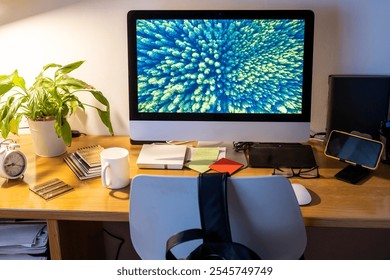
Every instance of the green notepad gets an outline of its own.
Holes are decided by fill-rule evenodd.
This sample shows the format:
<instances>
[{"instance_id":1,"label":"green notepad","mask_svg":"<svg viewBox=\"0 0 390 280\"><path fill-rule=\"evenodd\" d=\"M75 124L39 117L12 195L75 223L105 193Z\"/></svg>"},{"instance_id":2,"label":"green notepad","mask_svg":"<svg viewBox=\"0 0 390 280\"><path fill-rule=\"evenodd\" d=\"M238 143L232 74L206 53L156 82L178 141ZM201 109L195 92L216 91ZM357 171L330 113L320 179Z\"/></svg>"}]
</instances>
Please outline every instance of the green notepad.
<instances>
[{"instance_id":1,"label":"green notepad","mask_svg":"<svg viewBox=\"0 0 390 280\"><path fill-rule=\"evenodd\" d=\"M192 156L191 161L185 164L185 166L198 172L203 173L209 170L209 166L217 160L219 155L220 149L221 148L215 147L211 148L201 147L199 148L194 148L192 151Z\"/></svg>"}]
</instances>

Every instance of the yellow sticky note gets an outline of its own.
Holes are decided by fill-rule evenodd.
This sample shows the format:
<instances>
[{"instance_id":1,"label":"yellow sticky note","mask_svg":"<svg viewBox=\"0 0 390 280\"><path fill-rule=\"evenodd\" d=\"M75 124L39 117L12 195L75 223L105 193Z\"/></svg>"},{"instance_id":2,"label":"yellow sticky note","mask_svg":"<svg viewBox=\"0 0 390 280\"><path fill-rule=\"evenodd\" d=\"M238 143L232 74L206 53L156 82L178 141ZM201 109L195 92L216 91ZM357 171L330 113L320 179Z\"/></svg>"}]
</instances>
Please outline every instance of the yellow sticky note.
<instances>
[{"instance_id":1,"label":"yellow sticky note","mask_svg":"<svg viewBox=\"0 0 390 280\"><path fill-rule=\"evenodd\" d=\"M213 161L205 160L207 161L192 161L185 164L185 166L198 172L203 173L209 170L210 168L209 166L213 163L215 162Z\"/></svg>"},{"instance_id":2,"label":"yellow sticky note","mask_svg":"<svg viewBox=\"0 0 390 280\"><path fill-rule=\"evenodd\" d=\"M201 147L203 148L195 148L194 151L192 160L194 161L207 160L212 161L216 161L218 157L219 153L219 147L211 148Z\"/></svg>"},{"instance_id":3,"label":"yellow sticky note","mask_svg":"<svg viewBox=\"0 0 390 280\"><path fill-rule=\"evenodd\" d=\"M217 160L219 153L219 148L209 148L203 147L201 148L197 148L193 149L193 153L192 156L191 161L185 164L185 166L198 172L203 173L209 170L210 168L209 169L210 164L211 164Z\"/></svg>"}]
</instances>

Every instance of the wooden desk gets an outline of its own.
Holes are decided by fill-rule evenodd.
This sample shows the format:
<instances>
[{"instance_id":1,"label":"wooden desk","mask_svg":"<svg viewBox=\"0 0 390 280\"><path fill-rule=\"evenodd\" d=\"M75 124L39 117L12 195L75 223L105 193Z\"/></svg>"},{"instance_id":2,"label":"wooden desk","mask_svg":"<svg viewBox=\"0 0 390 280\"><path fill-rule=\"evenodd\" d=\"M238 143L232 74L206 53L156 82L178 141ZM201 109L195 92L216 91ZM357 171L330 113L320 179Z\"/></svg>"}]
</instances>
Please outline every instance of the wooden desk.
<instances>
[{"instance_id":1,"label":"wooden desk","mask_svg":"<svg viewBox=\"0 0 390 280\"><path fill-rule=\"evenodd\" d=\"M48 223L51 256L52 260L63 258L62 221L109 221L128 222L129 202L129 187L114 191L103 187L99 178L80 181L76 177L63 161L64 155L53 158L42 158L34 154L30 136L13 137L19 143L28 160L28 167L24 179L10 181L0 178L0 218L45 219ZM353 185L334 179L334 175L346 165L323 156L323 145L318 142L312 142L320 169L321 179L307 179L293 178L291 182L298 182L306 186L312 194L313 201L310 205L301 207L305 223L308 227L321 227L390 228L390 166L382 164L374 171L372 176L361 185ZM74 139L72 146L67 149L69 153L80 147L98 143L105 147L123 147L130 150L130 171L131 177L142 174L190 175L197 176L197 172L190 170L157 170L137 169L135 162L141 146L131 146L128 137L94 136L83 136ZM52 178L59 178L75 188L75 190L47 202L29 190L29 186L45 182ZM236 176L271 175L272 169L260 169L248 168L238 172Z\"/></svg>"}]
</instances>

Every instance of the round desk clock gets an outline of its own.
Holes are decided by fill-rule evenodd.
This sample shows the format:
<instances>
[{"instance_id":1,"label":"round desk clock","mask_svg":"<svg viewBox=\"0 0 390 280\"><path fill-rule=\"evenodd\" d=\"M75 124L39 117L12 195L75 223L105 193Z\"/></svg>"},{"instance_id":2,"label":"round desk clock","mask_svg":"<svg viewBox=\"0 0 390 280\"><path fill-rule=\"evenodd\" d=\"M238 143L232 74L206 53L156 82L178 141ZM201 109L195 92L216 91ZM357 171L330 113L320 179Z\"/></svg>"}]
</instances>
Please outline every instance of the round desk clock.
<instances>
[{"instance_id":1,"label":"round desk clock","mask_svg":"<svg viewBox=\"0 0 390 280\"><path fill-rule=\"evenodd\" d=\"M14 149L17 147L19 147L19 145L15 143L11 143L4 147L0 147L0 176L4 178L11 179L15 179L19 178L23 176L27 166L27 161L25 155L20 151Z\"/></svg>"}]
</instances>

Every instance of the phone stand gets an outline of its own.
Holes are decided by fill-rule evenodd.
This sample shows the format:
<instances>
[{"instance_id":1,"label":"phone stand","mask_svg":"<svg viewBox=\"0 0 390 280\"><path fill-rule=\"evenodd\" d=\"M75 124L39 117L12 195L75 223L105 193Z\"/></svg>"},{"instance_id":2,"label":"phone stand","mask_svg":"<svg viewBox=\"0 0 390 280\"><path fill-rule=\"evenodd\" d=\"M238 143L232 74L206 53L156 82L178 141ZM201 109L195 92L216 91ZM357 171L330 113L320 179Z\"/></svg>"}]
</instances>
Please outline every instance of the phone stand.
<instances>
[{"instance_id":1,"label":"phone stand","mask_svg":"<svg viewBox=\"0 0 390 280\"><path fill-rule=\"evenodd\" d=\"M370 170L366 168L359 166L351 165L349 165L343 169L335 175L336 178L340 180L345 181L349 183L356 184L366 177L370 174Z\"/></svg>"}]
</instances>

